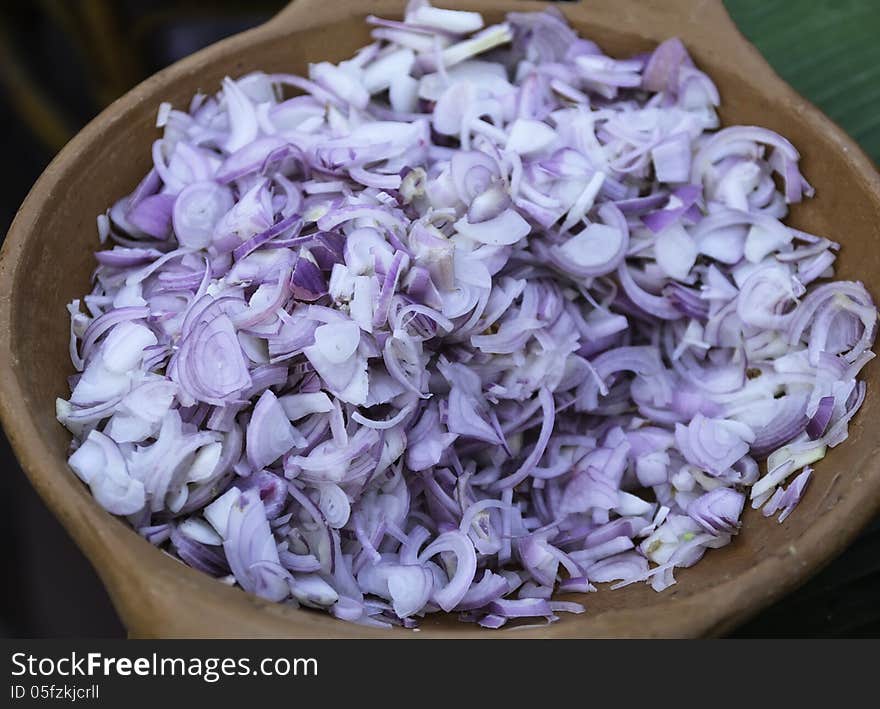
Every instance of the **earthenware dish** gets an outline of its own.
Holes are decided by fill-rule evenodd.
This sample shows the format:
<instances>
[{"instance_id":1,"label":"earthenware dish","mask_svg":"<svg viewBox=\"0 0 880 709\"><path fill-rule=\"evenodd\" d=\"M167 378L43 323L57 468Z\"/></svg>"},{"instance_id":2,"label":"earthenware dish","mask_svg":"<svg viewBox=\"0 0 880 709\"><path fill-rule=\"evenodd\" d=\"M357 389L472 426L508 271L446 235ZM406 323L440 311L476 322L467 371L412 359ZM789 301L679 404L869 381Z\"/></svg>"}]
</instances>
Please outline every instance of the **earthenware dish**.
<instances>
[{"instance_id":1,"label":"earthenware dish","mask_svg":"<svg viewBox=\"0 0 880 709\"><path fill-rule=\"evenodd\" d=\"M584 598L588 612L545 627L517 632L490 631L446 617L430 617L420 631L366 629L323 614L267 603L191 569L151 546L121 521L104 512L65 464L70 434L54 420L54 398L66 393L69 373L67 302L87 291L98 243L94 217L135 186L150 165L150 144L158 136L154 116L161 100L185 107L195 90L217 91L221 79L255 70L305 72L307 61L341 60L369 41L364 15L400 16L403 0L356 2L296 0L268 23L213 45L151 77L106 109L64 148L33 187L8 233L0 259L0 419L29 479L96 568L132 637L356 637L445 638L629 636L694 636L722 634L798 585L843 549L880 507L880 447L874 424L880 413L880 366L865 369L868 398L850 428L850 439L817 465L812 485L796 512L782 526L748 509L742 531L729 547L708 553L696 567L677 572L678 584L659 595L643 584L612 592L604 590ZM719 0L591 0L558 5L581 34L598 42L610 55L625 56L651 48L659 41L677 34L720 88L724 124L758 124L783 133L803 152L803 171L816 188L818 197L794 208L791 224L842 242L839 277L863 280L871 290L880 280L880 251L876 231L880 220L880 179L868 158L838 127L786 85L738 32ZM547 3L506 0L474 0L440 5L482 11L489 21L498 21L506 10L543 10Z\"/></svg>"}]
</instances>

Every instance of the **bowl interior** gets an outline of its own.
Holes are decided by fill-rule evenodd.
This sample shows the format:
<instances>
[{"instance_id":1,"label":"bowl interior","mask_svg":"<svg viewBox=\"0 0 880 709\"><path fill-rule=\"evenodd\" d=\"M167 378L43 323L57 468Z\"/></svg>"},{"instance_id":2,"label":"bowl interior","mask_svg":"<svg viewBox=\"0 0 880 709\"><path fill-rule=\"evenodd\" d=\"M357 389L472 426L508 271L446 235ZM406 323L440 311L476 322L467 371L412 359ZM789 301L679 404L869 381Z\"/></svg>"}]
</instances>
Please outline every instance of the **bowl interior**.
<instances>
[{"instance_id":1,"label":"bowl interior","mask_svg":"<svg viewBox=\"0 0 880 709\"><path fill-rule=\"evenodd\" d=\"M153 78L110 108L65 150L34 189L12 229L2 266L8 312L7 364L4 374L4 421L20 458L39 491L83 546L105 580L124 619L136 634L207 635L363 635L372 633L318 614L271 606L189 570L140 539L134 532L101 510L65 465L69 434L54 419L54 399L68 394L68 323L65 304L87 292L98 241L94 217L132 189L150 166L150 145L159 135L154 116L160 100L184 108L195 91L216 92L221 78L254 70L305 72L307 60L341 60L368 41L363 10L314 28L269 31L261 28L211 48ZM781 525L748 509L741 534L726 548L709 552L695 568L677 571L678 584L660 595L641 584L611 593L603 590L584 599L589 611L537 632L543 636L681 634L721 631L792 586L841 547L878 506L877 442L868 422L876 420L880 403L877 366L865 369L869 390L867 401L851 426L850 439L817 465L812 484L796 513ZM865 174L863 159L823 118L781 88L776 77L752 76L711 44L711 27L706 36L692 39L682 32L699 65L715 80L721 90L723 124L758 124L784 133L804 154L803 172L817 190L817 197L793 209L790 224L842 242L838 277L872 281L880 275L880 252L873 237L880 209L874 176ZM647 49L671 32L665 27L626 32L626 24L578 20L590 13L580 12L572 19L578 30L612 55L625 56ZM487 634L476 627L439 617L426 620L421 636ZM188 621L168 619L167 594L173 594L193 617Z\"/></svg>"}]
</instances>

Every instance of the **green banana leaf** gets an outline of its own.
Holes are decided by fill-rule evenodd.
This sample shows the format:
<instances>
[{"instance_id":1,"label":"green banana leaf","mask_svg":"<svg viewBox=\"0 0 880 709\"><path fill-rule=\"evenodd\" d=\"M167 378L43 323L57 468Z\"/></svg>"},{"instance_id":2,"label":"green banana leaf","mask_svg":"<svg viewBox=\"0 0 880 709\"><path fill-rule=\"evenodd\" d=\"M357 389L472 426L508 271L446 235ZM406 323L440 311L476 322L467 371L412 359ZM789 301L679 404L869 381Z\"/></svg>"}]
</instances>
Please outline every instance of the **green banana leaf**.
<instances>
[{"instance_id":1,"label":"green banana leaf","mask_svg":"<svg viewBox=\"0 0 880 709\"><path fill-rule=\"evenodd\" d=\"M781 76L801 94L815 104L856 139L875 162L880 163L880 38L880 3L876 0L725 0L725 6L742 31Z\"/></svg>"}]
</instances>

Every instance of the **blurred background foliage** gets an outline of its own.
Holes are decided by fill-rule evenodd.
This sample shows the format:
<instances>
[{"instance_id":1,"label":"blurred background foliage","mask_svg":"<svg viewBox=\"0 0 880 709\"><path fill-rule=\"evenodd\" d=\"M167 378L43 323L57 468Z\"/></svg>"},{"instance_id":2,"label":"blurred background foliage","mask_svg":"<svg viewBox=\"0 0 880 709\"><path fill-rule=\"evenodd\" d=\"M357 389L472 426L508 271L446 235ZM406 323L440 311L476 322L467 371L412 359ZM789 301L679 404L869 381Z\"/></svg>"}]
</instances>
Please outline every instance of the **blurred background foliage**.
<instances>
[{"instance_id":1,"label":"blurred background foliage","mask_svg":"<svg viewBox=\"0 0 880 709\"><path fill-rule=\"evenodd\" d=\"M0 172L0 235L4 234L20 202L53 155L85 124L105 106L152 73L214 41L265 21L286 3L280 0L214 0L210 3L183 0L4 0L0 5L0 132L3 142L3 168ZM880 0L725 0L725 5L741 29L786 80L852 134L876 162L880 156ZM95 574L26 483L4 438L0 437L0 493L9 514L0 515L0 535L5 545L0 561L0 636L114 636L123 631ZM739 636L880 636L880 523L875 523L849 550L803 588L736 631ZM334 0L354 5L369 0Z\"/></svg>"}]
</instances>

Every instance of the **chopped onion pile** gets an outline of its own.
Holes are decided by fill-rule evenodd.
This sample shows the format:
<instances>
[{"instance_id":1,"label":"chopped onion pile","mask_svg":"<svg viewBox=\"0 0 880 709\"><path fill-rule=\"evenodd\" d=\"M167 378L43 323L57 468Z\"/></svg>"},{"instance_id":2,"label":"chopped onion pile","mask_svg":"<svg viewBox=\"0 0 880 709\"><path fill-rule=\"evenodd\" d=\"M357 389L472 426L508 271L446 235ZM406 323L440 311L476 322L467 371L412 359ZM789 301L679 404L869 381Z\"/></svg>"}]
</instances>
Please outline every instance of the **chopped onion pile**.
<instances>
[{"instance_id":1,"label":"chopped onion pile","mask_svg":"<svg viewBox=\"0 0 880 709\"><path fill-rule=\"evenodd\" d=\"M144 536L190 566L272 601L325 609L339 618L366 624L415 626L425 614L443 610L493 629L517 618L555 619L582 606L553 600L553 591L594 591L594 583L646 581L659 592L674 583L673 571L732 541L747 503L784 520L805 492L813 464L846 439L849 422L866 395L857 373L871 359L877 312L862 283L831 280L837 243L783 225L789 206L814 192L798 170L799 153L783 136L755 126L718 127L718 91L675 38L631 59L613 59L573 32L558 13L512 14L489 28L478 13L444 10L413 0L402 23L369 17L375 42L340 64L313 63L308 78L257 73L224 81L220 94L195 96L187 112L162 106L152 168L135 190L98 219L102 242L93 292L71 304L72 397L57 402L58 419L75 435L70 466L109 512L124 516Z\"/></svg>"}]
</instances>

